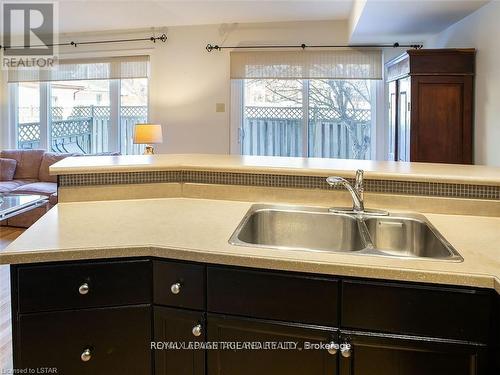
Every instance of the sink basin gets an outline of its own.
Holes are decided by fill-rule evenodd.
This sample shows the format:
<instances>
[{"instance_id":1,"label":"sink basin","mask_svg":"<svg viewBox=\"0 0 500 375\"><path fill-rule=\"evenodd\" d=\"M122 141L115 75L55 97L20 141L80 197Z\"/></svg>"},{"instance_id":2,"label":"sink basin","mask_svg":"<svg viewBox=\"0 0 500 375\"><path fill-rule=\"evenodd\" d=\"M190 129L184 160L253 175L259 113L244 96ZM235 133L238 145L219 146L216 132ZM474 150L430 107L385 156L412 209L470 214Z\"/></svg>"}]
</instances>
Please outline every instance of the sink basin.
<instances>
[{"instance_id":1,"label":"sink basin","mask_svg":"<svg viewBox=\"0 0 500 375\"><path fill-rule=\"evenodd\" d=\"M332 215L326 210L310 208L291 209L263 207L254 207L246 217L231 240L234 245L249 244L267 247L304 249L316 251L333 251L338 252L362 250L365 246L361 238L356 219L346 215Z\"/></svg>"},{"instance_id":2,"label":"sink basin","mask_svg":"<svg viewBox=\"0 0 500 375\"><path fill-rule=\"evenodd\" d=\"M364 221L367 227L373 246L381 252L401 257L444 259L454 259L463 260L460 256L444 238L427 222L425 218L407 217L390 217L378 217L366 218Z\"/></svg>"},{"instance_id":3,"label":"sink basin","mask_svg":"<svg viewBox=\"0 0 500 375\"><path fill-rule=\"evenodd\" d=\"M385 216L353 215L334 213L322 208L269 205L253 205L238 226L228 242L234 245L268 248L328 252L341 252L350 254L455 261L463 261L463 259L432 225L421 215L402 214Z\"/></svg>"}]
</instances>

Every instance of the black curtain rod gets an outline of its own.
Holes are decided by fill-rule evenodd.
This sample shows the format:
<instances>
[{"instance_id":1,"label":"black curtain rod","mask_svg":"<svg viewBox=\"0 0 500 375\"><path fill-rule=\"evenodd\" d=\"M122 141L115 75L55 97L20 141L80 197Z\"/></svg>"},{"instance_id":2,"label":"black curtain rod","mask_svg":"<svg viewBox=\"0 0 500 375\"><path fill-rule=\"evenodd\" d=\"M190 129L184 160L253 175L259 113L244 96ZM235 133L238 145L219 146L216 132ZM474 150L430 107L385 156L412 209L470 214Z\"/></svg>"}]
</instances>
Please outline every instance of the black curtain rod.
<instances>
[{"instance_id":1,"label":"black curtain rod","mask_svg":"<svg viewBox=\"0 0 500 375\"><path fill-rule=\"evenodd\" d=\"M167 40L167 36L164 32L163 34L157 37L153 36L146 38L121 39L112 40L92 41L86 41L78 42L74 41L63 43L58 43L43 45L18 46L1 46L0 44L0 49L4 49L27 48L50 47L59 46L69 46L78 47L78 45L104 44L116 43L131 42L146 41L150 41L154 43L157 41L166 42Z\"/></svg>"},{"instance_id":2,"label":"black curtain rod","mask_svg":"<svg viewBox=\"0 0 500 375\"><path fill-rule=\"evenodd\" d=\"M363 44L341 45L307 45L303 43L299 45L265 45L243 46L221 46L217 45L207 44L206 49L209 53L215 50L221 51L223 49L265 49L270 48L274 49L285 48L299 48L303 49L310 48L396 48L400 47L407 48L420 49L424 46L420 44L400 44L398 42L391 44Z\"/></svg>"}]
</instances>

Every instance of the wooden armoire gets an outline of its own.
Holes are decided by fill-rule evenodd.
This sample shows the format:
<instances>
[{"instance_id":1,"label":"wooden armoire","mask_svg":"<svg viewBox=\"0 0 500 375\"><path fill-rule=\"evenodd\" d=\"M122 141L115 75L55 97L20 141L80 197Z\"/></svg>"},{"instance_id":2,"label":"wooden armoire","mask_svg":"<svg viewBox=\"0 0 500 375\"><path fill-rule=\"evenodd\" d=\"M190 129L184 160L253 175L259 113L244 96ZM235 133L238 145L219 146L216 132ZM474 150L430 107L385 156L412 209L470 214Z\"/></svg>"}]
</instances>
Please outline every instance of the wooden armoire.
<instances>
[{"instance_id":1,"label":"wooden armoire","mask_svg":"<svg viewBox=\"0 0 500 375\"><path fill-rule=\"evenodd\" d=\"M389 88L389 152L390 160L403 161L473 164L473 113L475 58L475 49L418 49L410 50L386 63L386 75Z\"/></svg>"}]
</instances>

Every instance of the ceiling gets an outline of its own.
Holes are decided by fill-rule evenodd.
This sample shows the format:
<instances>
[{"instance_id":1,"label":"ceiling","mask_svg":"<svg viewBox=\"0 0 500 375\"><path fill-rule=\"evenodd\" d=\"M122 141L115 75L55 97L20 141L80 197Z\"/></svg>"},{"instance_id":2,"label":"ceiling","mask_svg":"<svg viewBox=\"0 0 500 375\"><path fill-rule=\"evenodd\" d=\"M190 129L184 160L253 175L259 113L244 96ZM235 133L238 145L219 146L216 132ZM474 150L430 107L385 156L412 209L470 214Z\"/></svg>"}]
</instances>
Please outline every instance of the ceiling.
<instances>
[{"instance_id":1,"label":"ceiling","mask_svg":"<svg viewBox=\"0 0 500 375\"><path fill-rule=\"evenodd\" d=\"M400 41L422 41L424 36L439 32L478 9L489 1L483 0L250 0L228 0L224 1L210 0L140 0L132 1L110 0L59 0L59 33L69 33L156 28L170 26L211 24L331 20L350 20L350 31L351 41L378 42L396 38ZM20 30L13 30L14 34L21 33L21 25L17 25ZM25 0L12 0L22 2Z\"/></svg>"},{"instance_id":2,"label":"ceiling","mask_svg":"<svg viewBox=\"0 0 500 375\"><path fill-rule=\"evenodd\" d=\"M59 4L59 31L65 33L71 32L100 31L122 29L130 29L168 26L233 23L270 22L325 20L332 20L347 19L354 0L328 0L276 1L262 0L244 1L240 0L224 1L214 1L210 0L200 1L153 1L149 0L129 1L81 1L61 0Z\"/></svg>"},{"instance_id":3,"label":"ceiling","mask_svg":"<svg viewBox=\"0 0 500 375\"><path fill-rule=\"evenodd\" d=\"M366 0L351 36L351 40L375 41L383 40L388 36L397 36L400 41L408 40L417 42L424 40L426 36L440 32L473 12L490 1L486 0L394 0L390 1L384 0Z\"/></svg>"}]
</instances>

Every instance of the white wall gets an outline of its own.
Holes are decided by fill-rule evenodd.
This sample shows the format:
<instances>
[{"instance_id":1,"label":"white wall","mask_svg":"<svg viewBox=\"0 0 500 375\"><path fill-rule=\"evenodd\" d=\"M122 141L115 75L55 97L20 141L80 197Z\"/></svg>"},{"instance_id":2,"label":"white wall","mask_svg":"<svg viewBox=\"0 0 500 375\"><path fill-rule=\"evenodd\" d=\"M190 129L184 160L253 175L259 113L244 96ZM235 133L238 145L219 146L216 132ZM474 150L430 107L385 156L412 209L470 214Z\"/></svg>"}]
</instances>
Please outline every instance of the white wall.
<instances>
[{"instance_id":1,"label":"white wall","mask_svg":"<svg viewBox=\"0 0 500 375\"><path fill-rule=\"evenodd\" d=\"M229 50L206 52L205 47L208 43L229 45L252 44L343 43L347 43L348 39L347 22L304 22L230 25L221 27L217 25L174 27L168 29L169 40L167 47L155 49L151 63L152 68L150 84L150 112L152 121L165 125L165 143L158 147L159 152L166 153L230 153L230 97ZM226 113L217 113L215 109L217 103L225 103Z\"/></svg>"},{"instance_id":2,"label":"white wall","mask_svg":"<svg viewBox=\"0 0 500 375\"><path fill-rule=\"evenodd\" d=\"M491 2L457 23L426 41L425 48L436 48L471 47L477 49L475 87L475 132L474 136L475 164L482 164L496 166L500 166L500 148L498 144L500 140L500 51L499 46L500 24L500 1L491 1Z\"/></svg>"}]
</instances>

